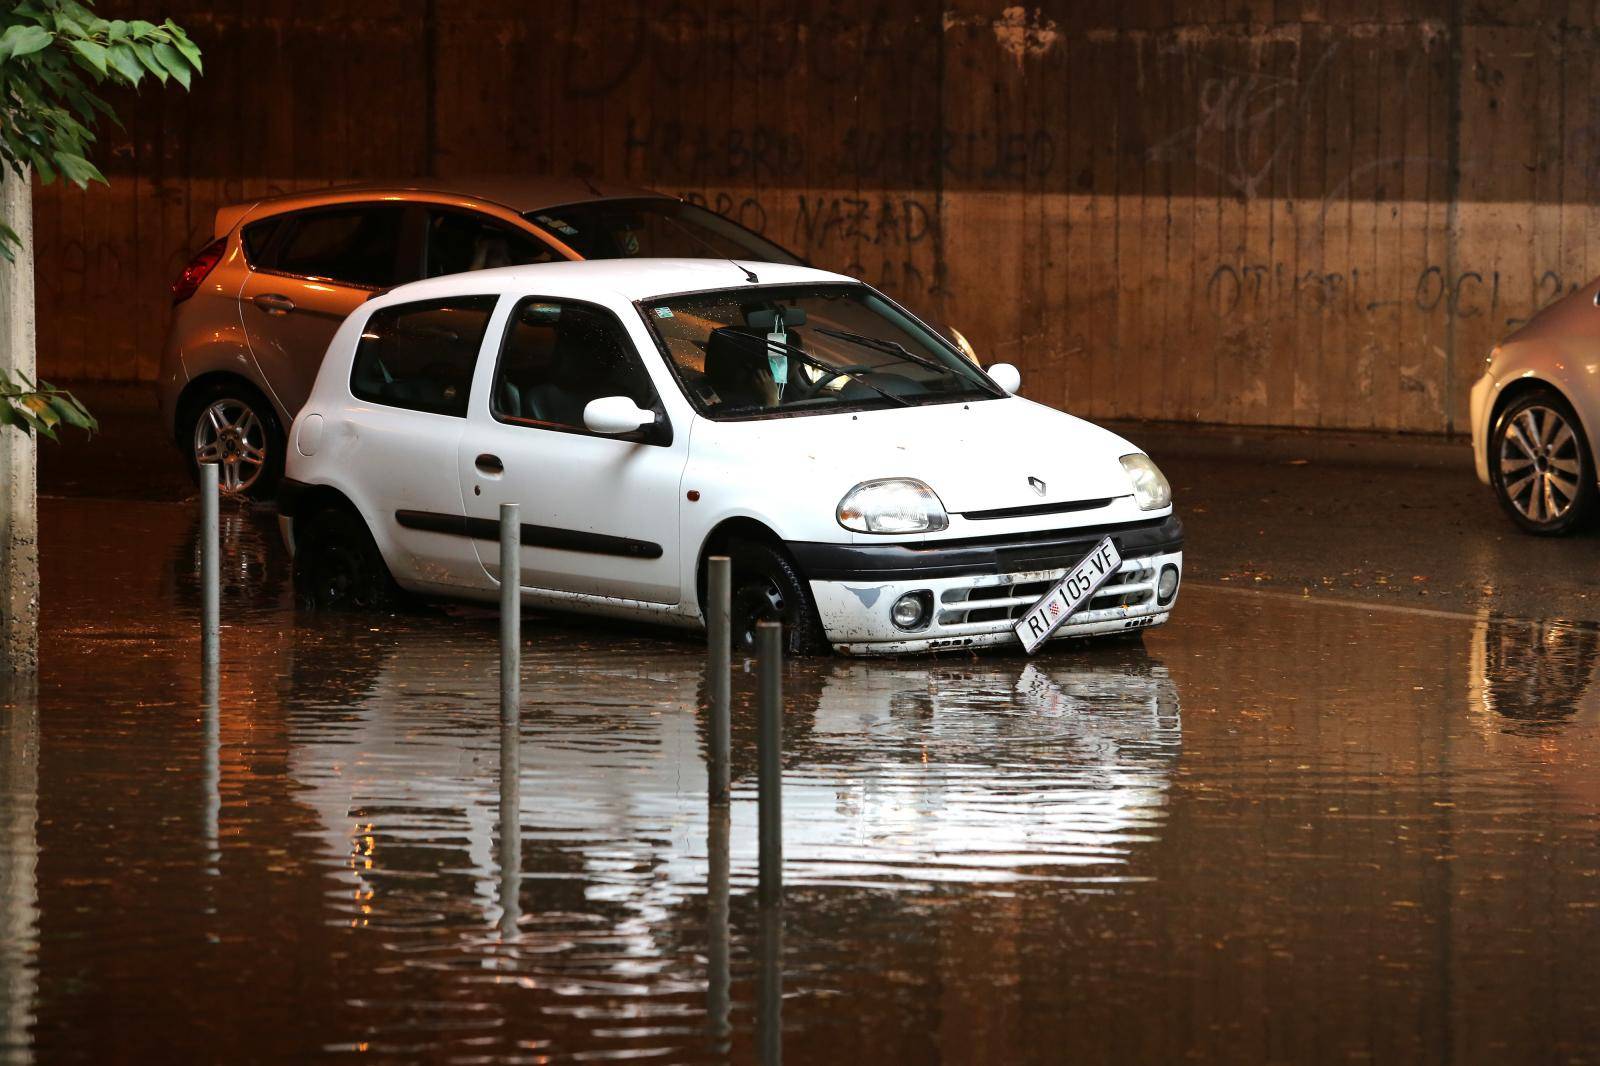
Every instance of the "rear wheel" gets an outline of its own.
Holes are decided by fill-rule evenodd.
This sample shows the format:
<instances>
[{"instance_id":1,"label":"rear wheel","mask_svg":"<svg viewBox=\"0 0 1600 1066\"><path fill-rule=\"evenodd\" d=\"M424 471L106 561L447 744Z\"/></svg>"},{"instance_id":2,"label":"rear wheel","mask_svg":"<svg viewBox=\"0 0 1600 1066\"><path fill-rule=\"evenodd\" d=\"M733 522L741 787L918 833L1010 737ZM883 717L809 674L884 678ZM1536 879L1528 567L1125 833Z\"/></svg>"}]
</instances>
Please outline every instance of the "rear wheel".
<instances>
[{"instance_id":1,"label":"rear wheel","mask_svg":"<svg viewBox=\"0 0 1600 1066\"><path fill-rule=\"evenodd\" d=\"M1581 425L1569 404L1554 390L1540 389L1519 396L1502 411L1491 432L1489 461L1492 485L1500 502L1514 522L1528 532L1540 535L1562 535L1576 529L1593 509L1596 495L1595 468Z\"/></svg>"},{"instance_id":2,"label":"rear wheel","mask_svg":"<svg viewBox=\"0 0 1600 1066\"><path fill-rule=\"evenodd\" d=\"M188 445L188 458L192 473L198 478L198 466L203 463L218 464L222 492L257 499L271 499L283 474L285 437L272 406L259 391L243 381L223 380L203 388L185 402L180 429Z\"/></svg>"},{"instance_id":3,"label":"rear wheel","mask_svg":"<svg viewBox=\"0 0 1600 1066\"><path fill-rule=\"evenodd\" d=\"M783 625L784 651L789 656L823 655L831 648L822 630L808 584L788 555L772 545L755 541L737 541L729 550L732 562L732 590L730 606L731 639L734 646L753 653L756 647L757 623L764 621L777 621Z\"/></svg>"},{"instance_id":4,"label":"rear wheel","mask_svg":"<svg viewBox=\"0 0 1600 1066\"><path fill-rule=\"evenodd\" d=\"M297 595L305 606L323 610L389 610L399 605L401 594L364 521L349 507L331 507L317 512L296 526L294 574Z\"/></svg>"}]
</instances>

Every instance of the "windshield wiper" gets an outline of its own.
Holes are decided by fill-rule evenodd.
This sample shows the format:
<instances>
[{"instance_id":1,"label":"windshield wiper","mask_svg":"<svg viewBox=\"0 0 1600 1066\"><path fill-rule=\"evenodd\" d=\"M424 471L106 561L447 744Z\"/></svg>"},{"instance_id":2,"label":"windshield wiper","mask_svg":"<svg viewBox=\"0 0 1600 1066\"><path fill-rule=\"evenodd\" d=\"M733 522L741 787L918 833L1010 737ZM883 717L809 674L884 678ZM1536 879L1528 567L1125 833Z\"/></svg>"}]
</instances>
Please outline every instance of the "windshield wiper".
<instances>
[{"instance_id":1,"label":"windshield wiper","mask_svg":"<svg viewBox=\"0 0 1600 1066\"><path fill-rule=\"evenodd\" d=\"M870 368L847 369L835 366L813 356L797 346L737 332L730 331L725 335L758 346L764 351L770 348L781 348L787 353L834 377L846 377L899 404L908 407L915 406L911 401L877 386L863 376Z\"/></svg>"},{"instance_id":2,"label":"windshield wiper","mask_svg":"<svg viewBox=\"0 0 1600 1066\"><path fill-rule=\"evenodd\" d=\"M827 336L839 339L888 354L895 355L905 360L932 370L948 375L953 373L950 367L928 358L911 352L898 342L893 340L868 336L848 331L819 326L811 326L812 331Z\"/></svg>"}]
</instances>

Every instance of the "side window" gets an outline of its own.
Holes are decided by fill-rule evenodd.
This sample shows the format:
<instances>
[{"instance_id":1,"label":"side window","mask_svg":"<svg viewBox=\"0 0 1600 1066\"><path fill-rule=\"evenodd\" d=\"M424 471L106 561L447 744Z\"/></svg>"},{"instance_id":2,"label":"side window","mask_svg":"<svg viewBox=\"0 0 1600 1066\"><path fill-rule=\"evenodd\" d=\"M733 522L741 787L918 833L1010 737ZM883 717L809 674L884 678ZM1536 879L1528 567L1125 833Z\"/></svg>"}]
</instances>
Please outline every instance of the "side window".
<instances>
[{"instance_id":1,"label":"side window","mask_svg":"<svg viewBox=\"0 0 1600 1066\"><path fill-rule=\"evenodd\" d=\"M313 211L294 217L289 231L276 253L272 268L283 272L364 286L381 288L395 283L397 254L404 210L401 205Z\"/></svg>"},{"instance_id":2,"label":"side window","mask_svg":"<svg viewBox=\"0 0 1600 1066\"><path fill-rule=\"evenodd\" d=\"M465 296L410 303L380 309L371 315L361 335L352 369L350 386L353 396L379 404L465 418L474 368L497 296Z\"/></svg>"},{"instance_id":3,"label":"side window","mask_svg":"<svg viewBox=\"0 0 1600 1066\"><path fill-rule=\"evenodd\" d=\"M270 268L274 265L267 257L274 239L285 220L285 216L275 216L246 226L242 231L241 238L248 261L252 266Z\"/></svg>"},{"instance_id":4,"label":"side window","mask_svg":"<svg viewBox=\"0 0 1600 1066\"><path fill-rule=\"evenodd\" d=\"M647 374L621 324L608 311L582 304L533 298L519 302L509 321L491 394L491 412L501 421L584 430L583 410L593 399L624 394L644 409L654 407L657 400Z\"/></svg>"},{"instance_id":5,"label":"side window","mask_svg":"<svg viewBox=\"0 0 1600 1066\"><path fill-rule=\"evenodd\" d=\"M429 215L427 239L427 276L432 277L498 267L549 262L559 258L549 246L532 235L512 228L485 216L452 211L432 211Z\"/></svg>"}]
</instances>

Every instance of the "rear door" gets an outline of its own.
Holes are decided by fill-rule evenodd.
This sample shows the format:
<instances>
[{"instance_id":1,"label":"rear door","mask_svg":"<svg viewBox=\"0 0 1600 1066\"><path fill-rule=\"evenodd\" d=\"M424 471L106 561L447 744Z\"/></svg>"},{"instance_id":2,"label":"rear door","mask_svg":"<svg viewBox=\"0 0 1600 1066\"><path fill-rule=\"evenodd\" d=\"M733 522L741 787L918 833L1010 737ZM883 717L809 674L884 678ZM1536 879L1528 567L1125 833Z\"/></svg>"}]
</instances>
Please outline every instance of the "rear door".
<instances>
[{"instance_id":1,"label":"rear door","mask_svg":"<svg viewBox=\"0 0 1600 1066\"><path fill-rule=\"evenodd\" d=\"M408 207L388 203L339 205L308 210L247 225L242 236L253 267L240 294L241 316L256 364L283 408L292 416L306 400L331 337L345 317L375 293L402 281L398 267Z\"/></svg>"}]
</instances>

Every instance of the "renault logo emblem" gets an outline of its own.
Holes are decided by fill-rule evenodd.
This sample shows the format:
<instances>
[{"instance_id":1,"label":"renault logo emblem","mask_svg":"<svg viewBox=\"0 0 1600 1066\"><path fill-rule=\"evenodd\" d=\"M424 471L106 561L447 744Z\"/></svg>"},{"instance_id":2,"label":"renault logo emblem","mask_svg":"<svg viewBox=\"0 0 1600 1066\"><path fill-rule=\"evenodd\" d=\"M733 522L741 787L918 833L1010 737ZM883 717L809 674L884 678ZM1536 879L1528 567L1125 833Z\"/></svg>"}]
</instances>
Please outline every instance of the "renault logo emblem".
<instances>
[{"instance_id":1,"label":"renault logo emblem","mask_svg":"<svg viewBox=\"0 0 1600 1066\"><path fill-rule=\"evenodd\" d=\"M1035 477L1030 476L1028 479L1029 486L1034 490L1036 494L1042 497L1046 494L1047 488L1046 483Z\"/></svg>"}]
</instances>

